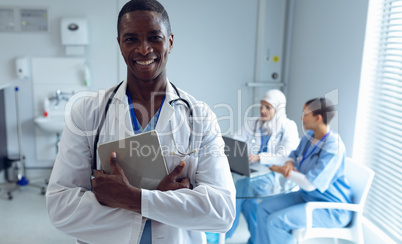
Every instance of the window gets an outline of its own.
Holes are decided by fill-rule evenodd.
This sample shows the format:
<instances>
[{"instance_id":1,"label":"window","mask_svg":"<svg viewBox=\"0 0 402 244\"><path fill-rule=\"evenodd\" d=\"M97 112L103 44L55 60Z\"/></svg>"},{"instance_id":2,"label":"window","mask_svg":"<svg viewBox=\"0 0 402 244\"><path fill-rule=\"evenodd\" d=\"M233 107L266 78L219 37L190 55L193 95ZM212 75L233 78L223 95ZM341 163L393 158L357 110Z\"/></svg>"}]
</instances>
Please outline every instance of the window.
<instances>
[{"instance_id":1,"label":"window","mask_svg":"<svg viewBox=\"0 0 402 244\"><path fill-rule=\"evenodd\" d=\"M365 164L372 168L376 174L368 197L364 215L398 243L402 241L402 121L402 0L370 0L362 70L354 149L353 157L360 162Z\"/></svg>"}]
</instances>

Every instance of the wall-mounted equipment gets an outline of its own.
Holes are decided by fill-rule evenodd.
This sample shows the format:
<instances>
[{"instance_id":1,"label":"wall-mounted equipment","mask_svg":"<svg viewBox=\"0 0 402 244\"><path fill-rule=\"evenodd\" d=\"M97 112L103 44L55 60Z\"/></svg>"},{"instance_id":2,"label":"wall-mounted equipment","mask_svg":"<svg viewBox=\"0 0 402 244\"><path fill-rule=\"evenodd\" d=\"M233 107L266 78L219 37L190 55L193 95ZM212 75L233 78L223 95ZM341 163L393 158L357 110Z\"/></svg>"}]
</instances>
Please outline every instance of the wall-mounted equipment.
<instances>
[{"instance_id":1,"label":"wall-mounted equipment","mask_svg":"<svg viewBox=\"0 0 402 244\"><path fill-rule=\"evenodd\" d=\"M255 76L253 81L246 84L249 87L253 89L253 99L252 104L260 104L259 98L269 89L284 89L285 85L285 81L283 77L282 67L285 61L285 53L283 49L285 41L285 33L287 24L286 20L288 11L289 1L265 0L258 0L257 36ZM255 116L259 116L259 111L255 110L253 114Z\"/></svg>"},{"instance_id":2,"label":"wall-mounted equipment","mask_svg":"<svg viewBox=\"0 0 402 244\"><path fill-rule=\"evenodd\" d=\"M14 7L0 7L0 31L23 32L49 32L48 10L45 8L32 8L20 7L22 8Z\"/></svg>"},{"instance_id":3,"label":"wall-mounted equipment","mask_svg":"<svg viewBox=\"0 0 402 244\"><path fill-rule=\"evenodd\" d=\"M263 84L267 82L278 83L284 82L282 76L282 65L284 61L284 54L283 47L285 38L286 22L287 1L263 0L259 0L259 8L258 25L256 59L255 81L254 82Z\"/></svg>"},{"instance_id":4,"label":"wall-mounted equipment","mask_svg":"<svg viewBox=\"0 0 402 244\"><path fill-rule=\"evenodd\" d=\"M16 73L19 79L26 79L30 77L30 71L29 58L27 57L18 57L20 58L16 58Z\"/></svg>"},{"instance_id":5,"label":"wall-mounted equipment","mask_svg":"<svg viewBox=\"0 0 402 244\"><path fill-rule=\"evenodd\" d=\"M12 8L0 7L0 31L14 31L15 29L16 23L16 19L15 12L14 8Z\"/></svg>"},{"instance_id":6,"label":"wall-mounted equipment","mask_svg":"<svg viewBox=\"0 0 402 244\"><path fill-rule=\"evenodd\" d=\"M83 55L85 51L85 45L89 45L88 30L88 23L86 18L80 17L72 17L68 18L62 18L61 23L61 34L62 44L66 46L66 55Z\"/></svg>"},{"instance_id":7,"label":"wall-mounted equipment","mask_svg":"<svg viewBox=\"0 0 402 244\"><path fill-rule=\"evenodd\" d=\"M20 11L20 15L21 31L47 31L49 30L48 23L48 14L46 9L35 9L21 8Z\"/></svg>"}]
</instances>

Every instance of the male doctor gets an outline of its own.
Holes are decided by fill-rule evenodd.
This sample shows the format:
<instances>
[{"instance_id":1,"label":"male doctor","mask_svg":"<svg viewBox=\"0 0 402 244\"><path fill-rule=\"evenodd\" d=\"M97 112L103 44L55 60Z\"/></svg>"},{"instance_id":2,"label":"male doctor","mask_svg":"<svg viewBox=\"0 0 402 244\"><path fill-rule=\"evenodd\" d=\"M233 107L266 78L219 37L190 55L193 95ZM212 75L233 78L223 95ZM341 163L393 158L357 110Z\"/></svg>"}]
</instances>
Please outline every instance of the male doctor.
<instances>
[{"instance_id":1,"label":"male doctor","mask_svg":"<svg viewBox=\"0 0 402 244\"><path fill-rule=\"evenodd\" d=\"M120 243L206 243L204 231L225 232L231 227L235 214L235 190L226 157L223 152L224 145L216 118L208 106L176 87L167 80L166 63L173 46L173 39L168 16L163 6L155 0L133 0L126 3L119 13L118 22L118 41L121 52L127 65L127 79L119 85L74 103L60 142L60 150L56 159L46 195L48 212L52 223L55 227L77 239L77 243ZM147 190L131 186L119 164L115 152L110 155L111 174L107 175L102 171L100 161L95 162L96 168L91 181L92 161L97 156L95 142L102 143L127 137L154 129L159 132L162 151L169 174L160 184L157 190Z\"/></svg>"}]
</instances>

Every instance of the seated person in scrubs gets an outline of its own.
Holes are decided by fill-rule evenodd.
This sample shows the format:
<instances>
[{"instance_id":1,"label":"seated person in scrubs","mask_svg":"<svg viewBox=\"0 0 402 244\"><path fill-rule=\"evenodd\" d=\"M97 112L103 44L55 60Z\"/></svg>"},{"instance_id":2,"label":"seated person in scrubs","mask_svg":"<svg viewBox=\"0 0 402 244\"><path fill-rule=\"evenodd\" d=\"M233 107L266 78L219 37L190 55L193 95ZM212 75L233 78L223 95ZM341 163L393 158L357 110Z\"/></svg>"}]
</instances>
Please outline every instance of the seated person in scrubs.
<instances>
[{"instance_id":1,"label":"seated person in scrubs","mask_svg":"<svg viewBox=\"0 0 402 244\"><path fill-rule=\"evenodd\" d=\"M245 125L235 136L235 138L247 142L249 151L249 163L260 163L268 166L275 165L283 165L289 153L296 148L299 142L299 137L296 123L292 120L288 119L286 113L286 96L279 90L273 89L266 92L261 99L260 104L260 117L248 120ZM239 180L236 184L237 196L246 195L248 191L252 190L254 195L259 195L270 194L278 190L281 186L279 180L279 176L276 172L267 175L251 179L247 178ZM254 243L256 223L257 199L236 199L236 217L232 227L226 234L227 239L232 237L237 227L242 212L247 222L251 237L247 243Z\"/></svg>"},{"instance_id":2,"label":"seated person in scrubs","mask_svg":"<svg viewBox=\"0 0 402 244\"><path fill-rule=\"evenodd\" d=\"M351 203L352 194L345 177L345 147L339 135L330 130L329 124L335 113L333 105L328 99L323 98L311 99L304 105L302 119L304 128L306 132L297 149L291 152L284 166L271 166L271 170L278 172L297 183L301 187L299 191L266 199L258 205L257 216L257 230L256 243L261 244L272 243L293 244L292 230L305 227L305 204L310 201L317 201ZM313 226L330 228L347 226L351 219L351 212L337 209L320 209L313 212Z\"/></svg>"}]
</instances>

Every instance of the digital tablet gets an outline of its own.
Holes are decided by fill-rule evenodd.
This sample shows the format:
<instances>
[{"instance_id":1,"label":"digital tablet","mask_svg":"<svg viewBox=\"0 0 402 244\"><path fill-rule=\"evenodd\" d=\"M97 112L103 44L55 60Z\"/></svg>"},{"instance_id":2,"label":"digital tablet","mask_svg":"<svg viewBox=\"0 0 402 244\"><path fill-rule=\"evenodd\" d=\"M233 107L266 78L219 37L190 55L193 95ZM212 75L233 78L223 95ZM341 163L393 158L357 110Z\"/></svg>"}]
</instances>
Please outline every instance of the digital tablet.
<instances>
[{"instance_id":1,"label":"digital tablet","mask_svg":"<svg viewBox=\"0 0 402 244\"><path fill-rule=\"evenodd\" d=\"M160 182L167 174L167 170L163 156L157 132L153 130L148 132L147 132L122 139L99 144L98 149L98 154L101 162L102 168L107 174L111 174L110 163L110 156L112 152L116 152L118 163L123 170L131 185L140 188L152 190L157 189Z\"/></svg>"}]
</instances>

